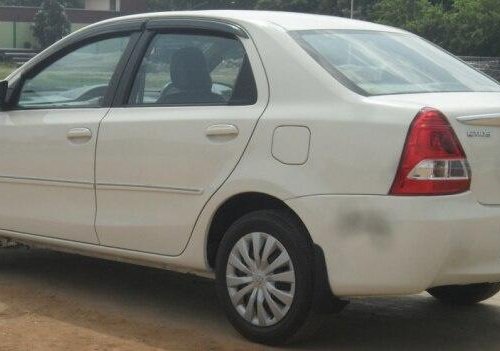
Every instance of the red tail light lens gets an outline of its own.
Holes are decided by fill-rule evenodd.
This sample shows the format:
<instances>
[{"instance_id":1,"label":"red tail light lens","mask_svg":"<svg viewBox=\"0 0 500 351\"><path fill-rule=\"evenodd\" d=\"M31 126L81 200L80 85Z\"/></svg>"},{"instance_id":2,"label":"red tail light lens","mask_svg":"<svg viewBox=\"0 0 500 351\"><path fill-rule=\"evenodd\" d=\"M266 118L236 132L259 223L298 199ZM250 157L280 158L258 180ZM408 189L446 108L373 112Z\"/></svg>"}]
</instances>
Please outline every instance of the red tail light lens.
<instances>
[{"instance_id":1,"label":"red tail light lens","mask_svg":"<svg viewBox=\"0 0 500 351\"><path fill-rule=\"evenodd\" d=\"M461 193L469 190L471 181L469 167L465 153L457 137L445 116L435 109L425 108L415 117L409 130L399 167L390 194L395 195L445 195Z\"/></svg>"}]
</instances>

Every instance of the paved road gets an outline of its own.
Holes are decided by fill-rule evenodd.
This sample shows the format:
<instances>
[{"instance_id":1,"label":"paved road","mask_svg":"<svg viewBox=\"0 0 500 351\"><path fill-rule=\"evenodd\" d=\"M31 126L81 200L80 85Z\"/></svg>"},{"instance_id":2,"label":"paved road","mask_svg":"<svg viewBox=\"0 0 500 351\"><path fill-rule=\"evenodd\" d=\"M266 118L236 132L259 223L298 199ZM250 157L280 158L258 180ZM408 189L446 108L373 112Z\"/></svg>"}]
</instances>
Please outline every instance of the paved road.
<instances>
[{"instance_id":1,"label":"paved road","mask_svg":"<svg viewBox=\"0 0 500 351\"><path fill-rule=\"evenodd\" d=\"M226 321L219 308L212 283L203 279L123 264L39 250L1 250L0 255L0 351L119 350L265 350L266 348L248 343L239 337ZM297 345L292 349L325 350L500 350L500 296L480 305L467 308L451 308L440 305L427 295L423 294L418 296L355 300L339 315L330 316L318 336L307 344Z\"/></svg>"}]
</instances>

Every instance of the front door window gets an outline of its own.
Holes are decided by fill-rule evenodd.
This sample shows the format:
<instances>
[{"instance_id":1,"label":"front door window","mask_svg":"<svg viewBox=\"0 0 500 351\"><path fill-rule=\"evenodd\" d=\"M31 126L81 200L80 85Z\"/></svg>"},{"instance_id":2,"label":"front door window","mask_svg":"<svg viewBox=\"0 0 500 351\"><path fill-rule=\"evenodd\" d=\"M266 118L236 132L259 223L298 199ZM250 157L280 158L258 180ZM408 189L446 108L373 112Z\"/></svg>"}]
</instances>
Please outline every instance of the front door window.
<instances>
[{"instance_id":1,"label":"front door window","mask_svg":"<svg viewBox=\"0 0 500 351\"><path fill-rule=\"evenodd\" d=\"M35 75L26 79L21 91L18 104L18 108L53 108L76 107L80 108L87 107L101 107L105 96L108 91L109 84L117 66L128 44L129 36L106 39L91 43L81 47L60 58L43 69Z\"/></svg>"}]
</instances>

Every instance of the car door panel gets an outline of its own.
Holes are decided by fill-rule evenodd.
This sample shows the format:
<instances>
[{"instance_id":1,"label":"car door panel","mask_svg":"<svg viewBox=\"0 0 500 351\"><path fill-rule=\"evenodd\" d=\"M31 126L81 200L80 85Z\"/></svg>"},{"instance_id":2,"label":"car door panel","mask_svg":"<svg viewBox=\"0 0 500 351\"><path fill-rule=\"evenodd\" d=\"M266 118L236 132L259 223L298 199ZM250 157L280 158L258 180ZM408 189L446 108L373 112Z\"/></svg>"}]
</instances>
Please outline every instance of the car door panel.
<instances>
[{"instance_id":1,"label":"car door panel","mask_svg":"<svg viewBox=\"0 0 500 351\"><path fill-rule=\"evenodd\" d=\"M17 80L9 83L15 92L9 102L10 110L0 112L0 185L0 229L86 243L99 244L95 229L95 155L99 124L109 111L114 88L139 35L127 33L107 33L103 36L86 37L80 42L69 38L55 45L52 55L41 55L44 60L28 64Z\"/></svg>"},{"instance_id":2,"label":"car door panel","mask_svg":"<svg viewBox=\"0 0 500 351\"><path fill-rule=\"evenodd\" d=\"M107 246L127 248L140 251L173 255L180 253L185 246L198 214L206 202L233 170L245 148L261 111L261 106L223 107L174 108L158 108L114 109L103 121L100 132L96 166L97 170L97 200L99 209L96 223L101 243ZM231 124L237 126L239 135L208 136L207 131L214 124Z\"/></svg>"},{"instance_id":3,"label":"car door panel","mask_svg":"<svg viewBox=\"0 0 500 351\"><path fill-rule=\"evenodd\" d=\"M258 120L267 106L268 98L267 80L257 52L250 39L241 39L244 50L251 65L258 94L257 102L243 106L223 104L164 106L123 106L113 108L103 121L100 128L96 159L96 173L97 205L96 229L102 245L171 256L180 255L186 246L198 216L206 203L233 171L247 146Z\"/></svg>"},{"instance_id":4,"label":"car door panel","mask_svg":"<svg viewBox=\"0 0 500 351\"><path fill-rule=\"evenodd\" d=\"M0 194L0 229L60 238L84 242L97 243L97 238L92 224L95 212L94 179L94 156L98 122L106 115L108 108L87 109L41 110L0 112ZM91 132L91 138L75 139L68 138L70 130L83 127Z\"/></svg>"}]
</instances>

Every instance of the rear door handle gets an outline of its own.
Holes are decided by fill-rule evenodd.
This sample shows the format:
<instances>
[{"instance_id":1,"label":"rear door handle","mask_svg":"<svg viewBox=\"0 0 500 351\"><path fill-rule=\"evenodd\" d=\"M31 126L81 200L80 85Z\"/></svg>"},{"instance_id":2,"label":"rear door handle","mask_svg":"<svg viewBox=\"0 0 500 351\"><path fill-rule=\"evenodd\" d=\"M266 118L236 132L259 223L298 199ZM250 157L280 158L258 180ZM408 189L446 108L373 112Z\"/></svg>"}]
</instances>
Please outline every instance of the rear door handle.
<instances>
[{"instance_id":1,"label":"rear door handle","mask_svg":"<svg viewBox=\"0 0 500 351\"><path fill-rule=\"evenodd\" d=\"M81 140L79 141L87 140L92 138L92 133L90 129L86 128L74 128L69 130L67 134L67 138L72 141L76 141Z\"/></svg>"},{"instance_id":2,"label":"rear door handle","mask_svg":"<svg viewBox=\"0 0 500 351\"><path fill-rule=\"evenodd\" d=\"M209 127L206 132L206 135L210 137L211 136L235 136L239 134L239 130L238 129L235 125L225 124L221 124L219 125L214 125Z\"/></svg>"}]
</instances>

